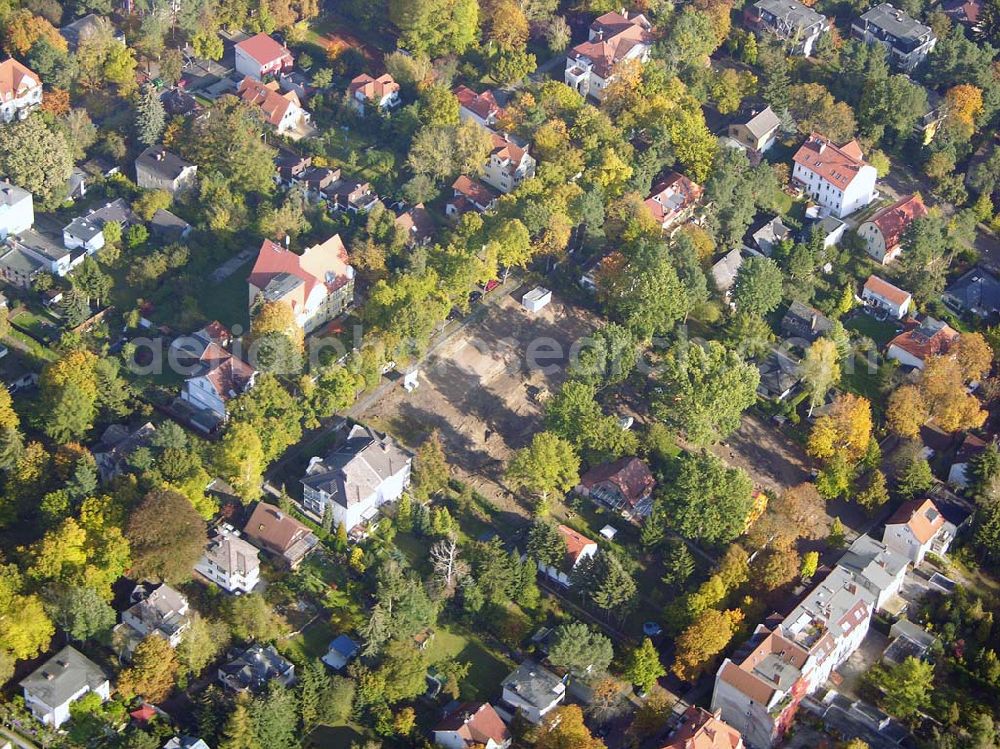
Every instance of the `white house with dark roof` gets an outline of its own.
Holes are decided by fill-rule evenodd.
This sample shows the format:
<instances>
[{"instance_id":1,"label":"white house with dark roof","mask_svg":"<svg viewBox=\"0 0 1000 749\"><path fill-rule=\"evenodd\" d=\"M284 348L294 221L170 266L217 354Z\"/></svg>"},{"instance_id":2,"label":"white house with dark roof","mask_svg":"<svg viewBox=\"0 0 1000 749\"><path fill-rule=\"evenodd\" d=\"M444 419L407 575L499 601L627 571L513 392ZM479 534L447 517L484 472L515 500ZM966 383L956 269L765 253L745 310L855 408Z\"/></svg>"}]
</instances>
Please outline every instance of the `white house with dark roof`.
<instances>
[{"instance_id":1,"label":"white house with dark roof","mask_svg":"<svg viewBox=\"0 0 1000 749\"><path fill-rule=\"evenodd\" d=\"M66 646L19 683L25 700L25 705L36 719L48 726L57 729L70 719L70 705L92 691L104 701L110 697L110 682L99 666L71 646Z\"/></svg>"},{"instance_id":2,"label":"white house with dark roof","mask_svg":"<svg viewBox=\"0 0 1000 749\"><path fill-rule=\"evenodd\" d=\"M277 681L285 686L290 686L295 680L295 667L292 663L279 654L273 645L265 646L254 644L239 653L218 668L218 679L221 684L235 692L248 692L258 693L264 691L271 681Z\"/></svg>"},{"instance_id":3,"label":"white house with dark roof","mask_svg":"<svg viewBox=\"0 0 1000 749\"><path fill-rule=\"evenodd\" d=\"M257 548L244 540L230 527L223 526L208 542L205 552L195 567L196 571L228 592L235 593L250 593L259 581L259 560Z\"/></svg>"},{"instance_id":4,"label":"white house with dark roof","mask_svg":"<svg viewBox=\"0 0 1000 749\"><path fill-rule=\"evenodd\" d=\"M301 480L303 487L303 506L321 518L327 512L332 513L332 527L343 525L348 531L375 517L381 505L398 500L410 483L412 455L400 447L389 437L356 423L351 429L345 442L325 457L313 457L309 462L305 475Z\"/></svg>"},{"instance_id":5,"label":"white house with dark roof","mask_svg":"<svg viewBox=\"0 0 1000 749\"><path fill-rule=\"evenodd\" d=\"M179 156L159 146L154 145L147 148L136 158L135 167L138 186L143 189L162 190L174 195L186 192L194 187L197 173L197 165L186 161Z\"/></svg>"},{"instance_id":6,"label":"white house with dark roof","mask_svg":"<svg viewBox=\"0 0 1000 749\"><path fill-rule=\"evenodd\" d=\"M533 661L525 661L502 681L502 701L515 710L519 710L530 723L539 724L544 716L556 708L565 699L566 687L565 680L557 676Z\"/></svg>"},{"instance_id":7,"label":"white house with dark roof","mask_svg":"<svg viewBox=\"0 0 1000 749\"><path fill-rule=\"evenodd\" d=\"M620 63L631 60L648 61L653 39L651 25L646 16L623 11L604 13L591 24L587 41L573 47L567 54L564 82L585 97L589 95L598 100L602 99L606 88L614 78L614 69Z\"/></svg>"},{"instance_id":8,"label":"white house with dark roof","mask_svg":"<svg viewBox=\"0 0 1000 749\"><path fill-rule=\"evenodd\" d=\"M813 132L793 157L792 181L801 187L805 193L825 210L838 218L843 218L868 205L875 198L877 173L874 167L865 162L860 146L853 140L839 147L824 136Z\"/></svg>"},{"instance_id":9,"label":"white house with dark roof","mask_svg":"<svg viewBox=\"0 0 1000 749\"><path fill-rule=\"evenodd\" d=\"M769 32L780 39L789 42L794 53L809 57L817 40L830 28L829 21L817 11L795 0L759 0L745 9L744 16L745 23L753 29Z\"/></svg>"},{"instance_id":10,"label":"white house with dark roof","mask_svg":"<svg viewBox=\"0 0 1000 749\"><path fill-rule=\"evenodd\" d=\"M982 268L977 266L969 270L945 289L942 298L945 305L959 314L971 314L981 318L987 318L1000 311L1000 280L996 276Z\"/></svg>"},{"instance_id":11,"label":"white house with dark roof","mask_svg":"<svg viewBox=\"0 0 1000 749\"><path fill-rule=\"evenodd\" d=\"M142 222L121 197L100 207L83 216L76 218L63 228L63 242L67 250L82 250L87 254L94 254L105 246L104 225L113 222L118 224L123 236L128 228ZM82 263L82 254L76 253L73 257L78 257Z\"/></svg>"},{"instance_id":12,"label":"white house with dark roof","mask_svg":"<svg viewBox=\"0 0 1000 749\"><path fill-rule=\"evenodd\" d=\"M126 638L126 649L130 652L146 637L153 635L161 637L169 643L171 647L176 648L190 627L191 620L189 603L184 595L168 585L145 582L137 584L130 597L132 605L122 613L122 622L114 629Z\"/></svg>"},{"instance_id":13,"label":"white house with dark roof","mask_svg":"<svg viewBox=\"0 0 1000 749\"><path fill-rule=\"evenodd\" d=\"M889 3L882 3L871 8L852 22L851 31L853 36L869 44L879 44L887 50L890 63L905 71L912 71L936 46L937 37L929 26L919 23L904 11L898 9Z\"/></svg>"}]
</instances>

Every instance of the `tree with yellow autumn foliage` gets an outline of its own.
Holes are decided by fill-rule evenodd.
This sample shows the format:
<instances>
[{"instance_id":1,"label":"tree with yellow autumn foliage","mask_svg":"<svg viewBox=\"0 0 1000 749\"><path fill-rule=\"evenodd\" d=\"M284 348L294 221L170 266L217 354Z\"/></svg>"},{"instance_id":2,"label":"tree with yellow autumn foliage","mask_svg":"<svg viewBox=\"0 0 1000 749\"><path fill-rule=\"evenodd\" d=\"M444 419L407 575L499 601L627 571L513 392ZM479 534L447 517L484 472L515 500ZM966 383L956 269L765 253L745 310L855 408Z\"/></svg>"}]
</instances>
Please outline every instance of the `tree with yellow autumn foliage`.
<instances>
[{"instance_id":1,"label":"tree with yellow autumn foliage","mask_svg":"<svg viewBox=\"0 0 1000 749\"><path fill-rule=\"evenodd\" d=\"M698 678L714 659L731 641L743 619L743 612L737 609L723 611L708 609L700 614L678 638L676 656L672 670L675 675L686 681L692 681Z\"/></svg>"},{"instance_id":2,"label":"tree with yellow autumn foliage","mask_svg":"<svg viewBox=\"0 0 1000 749\"><path fill-rule=\"evenodd\" d=\"M889 398L886 416L887 425L892 432L904 438L915 438L919 433L920 427L929 419L929 410L920 388L915 385L904 385L893 392Z\"/></svg>"},{"instance_id":3,"label":"tree with yellow autumn foliage","mask_svg":"<svg viewBox=\"0 0 1000 749\"><path fill-rule=\"evenodd\" d=\"M809 437L807 447L809 454L818 459L827 460L839 455L850 464L856 463L866 454L872 435L872 419L870 402L865 398L848 393L837 396L831 406L830 411L817 419Z\"/></svg>"},{"instance_id":4,"label":"tree with yellow autumn foliage","mask_svg":"<svg viewBox=\"0 0 1000 749\"><path fill-rule=\"evenodd\" d=\"M959 84L949 89L945 95L945 105L947 113L946 124L956 128L958 133L968 139L975 131L975 120L983 110L984 106L982 90L972 84Z\"/></svg>"},{"instance_id":5,"label":"tree with yellow autumn foliage","mask_svg":"<svg viewBox=\"0 0 1000 749\"><path fill-rule=\"evenodd\" d=\"M931 356L926 360L920 383L921 390L931 416L940 428L948 432L977 428L983 424L987 414L981 407L979 400L965 390L965 379L962 365L956 356Z\"/></svg>"}]
</instances>

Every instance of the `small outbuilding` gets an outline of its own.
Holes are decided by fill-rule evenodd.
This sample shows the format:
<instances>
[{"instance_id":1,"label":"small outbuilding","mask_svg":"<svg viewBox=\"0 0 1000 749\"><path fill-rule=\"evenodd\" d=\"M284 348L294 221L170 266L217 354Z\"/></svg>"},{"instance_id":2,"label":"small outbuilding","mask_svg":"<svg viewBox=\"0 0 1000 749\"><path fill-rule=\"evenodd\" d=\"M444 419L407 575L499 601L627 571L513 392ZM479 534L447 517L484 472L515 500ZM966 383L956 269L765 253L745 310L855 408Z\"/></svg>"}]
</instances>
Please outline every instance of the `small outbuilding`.
<instances>
[{"instance_id":1,"label":"small outbuilding","mask_svg":"<svg viewBox=\"0 0 1000 749\"><path fill-rule=\"evenodd\" d=\"M545 288L539 286L526 293L522 299L522 306L528 311L534 313L539 311L550 303L552 299L552 292Z\"/></svg>"}]
</instances>

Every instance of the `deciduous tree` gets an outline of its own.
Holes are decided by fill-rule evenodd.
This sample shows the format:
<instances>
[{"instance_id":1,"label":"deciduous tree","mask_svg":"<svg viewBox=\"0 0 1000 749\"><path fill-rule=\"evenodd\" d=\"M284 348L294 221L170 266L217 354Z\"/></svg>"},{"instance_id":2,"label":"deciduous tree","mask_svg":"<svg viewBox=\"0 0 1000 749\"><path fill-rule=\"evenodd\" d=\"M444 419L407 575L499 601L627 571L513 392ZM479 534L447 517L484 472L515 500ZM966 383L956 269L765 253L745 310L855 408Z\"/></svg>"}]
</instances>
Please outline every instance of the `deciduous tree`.
<instances>
[{"instance_id":1,"label":"deciduous tree","mask_svg":"<svg viewBox=\"0 0 1000 749\"><path fill-rule=\"evenodd\" d=\"M549 432L542 432L535 435L530 445L516 452L509 462L505 475L508 482L514 490L525 489L538 496L543 503L547 501L549 495L555 492L567 492L578 482L580 462L571 444L567 441Z\"/></svg>"},{"instance_id":2,"label":"deciduous tree","mask_svg":"<svg viewBox=\"0 0 1000 749\"><path fill-rule=\"evenodd\" d=\"M721 651L728 645L743 618L743 613L739 610L720 611L715 609L707 609L681 634L677 641L677 650L672 672L685 681L694 681Z\"/></svg>"},{"instance_id":3,"label":"deciduous tree","mask_svg":"<svg viewBox=\"0 0 1000 749\"><path fill-rule=\"evenodd\" d=\"M834 400L828 413L818 418L810 434L807 447L810 454L817 458L825 460L837 455L843 458L850 464L854 464L864 456L872 436L872 420L870 404L867 399L846 392Z\"/></svg>"},{"instance_id":4,"label":"deciduous tree","mask_svg":"<svg viewBox=\"0 0 1000 749\"><path fill-rule=\"evenodd\" d=\"M651 639L645 637L642 643L631 651L628 657L623 676L645 692L650 691L657 682L660 677L665 675L666 671L663 666L658 652Z\"/></svg>"},{"instance_id":5,"label":"deciduous tree","mask_svg":"<svg viewBox=\"0 0 1000 749\"><path fill-rule=\"evenodd\" d=\"M710 543L724 543L732 540L744 532L751 505L752 481L742 469L729 469L713 454L703 451L699 453L681 453L677 476L663 491L660 498L666 508L670 525L687 538L704 540Z\"/></svg>"},{"instance_id":6,"label":"deciduous tree","mask_svg":"<svg viewBox=\"0 0 1000 749\"><path fill-rule=\"evenodd\" d=\"M203 553L207 538L205 522L183 494L169 489L158 489L148 493L130 515L125 526L125 534L131 546L133 562L132 570L138 576L162 580L169 583L183 582L191 577L194 566Z\"/></svg>"},{"instance_id":7,"label":"deciduous tree","mask_svg":"<svg viewBox=\"0 0 1000 749\"><path fill-rule=\"evenodd\" d=\"M174 650L166 639L157 635L149 635L138 645L132 654L131 665L120 673L117 685L118 691L129 699L136 696L140 696L153 703L162 702L173 690L179 665Z\"/></svg>"}]
</instances>

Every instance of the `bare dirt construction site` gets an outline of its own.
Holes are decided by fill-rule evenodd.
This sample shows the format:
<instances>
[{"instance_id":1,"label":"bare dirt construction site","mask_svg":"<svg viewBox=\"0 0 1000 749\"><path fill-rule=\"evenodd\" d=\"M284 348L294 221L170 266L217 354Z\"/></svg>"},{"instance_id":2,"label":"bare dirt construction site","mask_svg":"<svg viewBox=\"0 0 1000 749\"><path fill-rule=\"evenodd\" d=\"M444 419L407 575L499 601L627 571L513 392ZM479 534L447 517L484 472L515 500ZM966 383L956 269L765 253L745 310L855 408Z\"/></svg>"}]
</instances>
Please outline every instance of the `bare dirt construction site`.
<instances>
[{"instance_id":1,"label":"bare dirt construction site","mask_svg":"<svg viewBox=\"0 0 1000 749\"><path fill-rule=\"evenodd\" d=\"M499 300L481 321L469 325L434 352L421 368L419 388L409 393L398 386L365 412L363 419L377 428L387 431L411 447L418 446L435 428L440 432L453 470L504 511L526 512L502 485L503 467L513 451L527 444L540 426L545 395L556 391L565 378L572 344L590 334L598 326L592 313L564 303L557 298L537 313L529 313L517 302L520 292Z\"/></svg>"},{"instance_id":2,"label":"bare dirt construction site","mask_svg":"<svg viewBox=\"0 0 1000 749\"><path fill-rule=\"evenodd\" d=\"M775 426L749 410L743 414L739 429L722 442L711 446L710 450L729 465L745 469L759 488L780 493L784 490L810 480L810 462L802 447Z\"/></svg>"}]
</instances>

